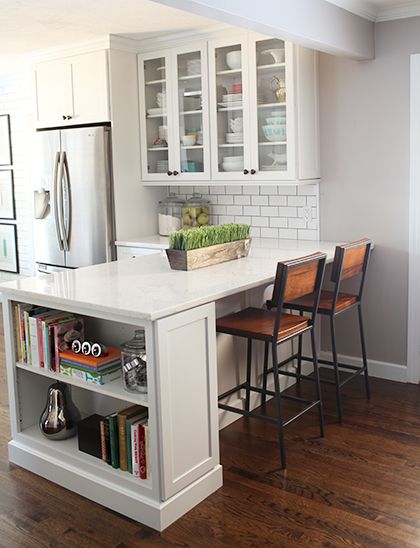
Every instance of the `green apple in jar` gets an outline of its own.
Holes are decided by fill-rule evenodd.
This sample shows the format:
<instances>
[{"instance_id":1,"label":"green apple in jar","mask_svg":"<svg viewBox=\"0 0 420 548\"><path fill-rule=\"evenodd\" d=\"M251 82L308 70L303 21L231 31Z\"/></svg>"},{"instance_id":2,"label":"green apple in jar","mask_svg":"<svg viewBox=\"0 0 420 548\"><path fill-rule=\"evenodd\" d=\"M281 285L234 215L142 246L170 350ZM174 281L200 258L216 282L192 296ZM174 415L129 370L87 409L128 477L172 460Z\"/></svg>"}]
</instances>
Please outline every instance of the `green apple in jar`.
<instances>
[{"instance_id":1,"label":"green apple in jar","mask_svg":"<svg viewBox=\"0 0 420 548\"><path fill-rule=\"evenodd\" d=\"M184 226L193 227L197 227L204 226L208 224L209 209L209 201L203 199L201 195L197 193L194 193L191 198L186 201L182 209Z\"/></svg>"}]
</instances>

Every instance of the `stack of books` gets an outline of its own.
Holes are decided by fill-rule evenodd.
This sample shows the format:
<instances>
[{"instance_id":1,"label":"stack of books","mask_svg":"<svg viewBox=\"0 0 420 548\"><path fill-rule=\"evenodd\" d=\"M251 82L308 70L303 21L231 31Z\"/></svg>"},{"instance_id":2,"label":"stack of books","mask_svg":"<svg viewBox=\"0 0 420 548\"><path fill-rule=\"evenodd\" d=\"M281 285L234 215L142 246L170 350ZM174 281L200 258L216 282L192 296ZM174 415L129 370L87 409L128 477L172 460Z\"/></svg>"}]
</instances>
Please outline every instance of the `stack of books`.
<instances>
[{"instance_id":1,"label":"stack of books","mask_svg":"<svg viewBox=\"0 0 420 548\"><path fill-rule=\"evenodd\" d=\"M108 347L108 352L105 356L95 357L90 355L76 354L70 350L59 353L59 372L66 376L71 377L90 383L103 385L116 379L121 376L121 352L118 348Z\"/></svg>"},{"instance_id":2,"label":"stack of books","mask_svg":"<svg viewBox=\"0 0 420 548\"><path fill-rule=\"evenodd\" d=\"M133 406L107 416L100 421L100 432L102 460L114 468L119 468L142 480L150 479L150 463L149 440L148 411L145 407L138 405Z\"/></svg>"},{"instance_id":3,"label":"stack of books","mask_svg":"<svg viewBox=\"0 0 420 548\"><path fill-rule=\"evenodd\" d=\"M53 371L59 372L59 353L71 349L71 344L74 339L84 339L84 321L73 314L44 307L35 306L17 302L14 307L15 321L15 334L18 362L38 368L43 368Z\"/></svg>"}]
</instances>

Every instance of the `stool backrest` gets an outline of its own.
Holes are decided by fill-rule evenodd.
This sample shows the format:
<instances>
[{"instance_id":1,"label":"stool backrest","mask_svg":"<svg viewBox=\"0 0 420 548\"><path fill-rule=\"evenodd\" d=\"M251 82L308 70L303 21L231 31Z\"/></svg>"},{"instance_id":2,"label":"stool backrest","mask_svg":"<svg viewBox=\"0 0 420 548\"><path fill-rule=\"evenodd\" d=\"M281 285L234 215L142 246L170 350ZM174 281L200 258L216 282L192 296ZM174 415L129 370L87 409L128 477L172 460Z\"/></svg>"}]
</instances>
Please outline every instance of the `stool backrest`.
<instances>
[{"instance_id":1,"label":"stool backrest","mask_svg":"<svg viewBox=\"0 0 420 548\"><path fill-rule=\"evenodd\" d=\"M314 323L316 317L319 301L321 287L325 269L326 255L319 252L293 260L278 263L277 267L272 299L266 302L268 309L277 308L277 320L274 332L276 334L278 331L280 319L284 302L288 302L310 294L314 296L313 309L311 317L311 323Z\"/></svg>"},{"instance_id":2,"label":"stool backrest","mask_svg":"<svg viewBox=\"0 0 420 548\"><path fill-rule=\"evenodd\" d=\"M335 284L335 292L338 296L340 282L361 275L361 278L358 298L361 299L371 250L371 241L366 238L346 244L341 245L336 247L331 277L331 281Z\"/></svg>"}]
</instances>

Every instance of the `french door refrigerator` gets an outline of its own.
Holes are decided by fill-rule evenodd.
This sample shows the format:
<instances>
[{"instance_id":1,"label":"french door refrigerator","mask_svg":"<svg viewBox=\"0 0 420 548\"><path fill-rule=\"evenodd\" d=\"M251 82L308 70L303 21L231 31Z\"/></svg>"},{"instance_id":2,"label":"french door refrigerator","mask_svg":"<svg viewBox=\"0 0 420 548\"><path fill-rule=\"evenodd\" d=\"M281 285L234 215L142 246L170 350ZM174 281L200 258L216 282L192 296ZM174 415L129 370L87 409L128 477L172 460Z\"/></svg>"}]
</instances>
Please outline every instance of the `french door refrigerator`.
<instances>
[{"instance_id":1,"label":"french door refrigerator","mask_svg":"<svg viewBox=\"0 0 420 548\"><path fill-rule=\"evenodd\" d=\"M110 261L115 258L114 234L113 199L111 172L110 126L91 126L51 130L38 130L36 137L37 143L35 156L34 225L34 242L35 258L38 272L51 272L68 268L76 268Z\"/></svg>"}]
</instances>

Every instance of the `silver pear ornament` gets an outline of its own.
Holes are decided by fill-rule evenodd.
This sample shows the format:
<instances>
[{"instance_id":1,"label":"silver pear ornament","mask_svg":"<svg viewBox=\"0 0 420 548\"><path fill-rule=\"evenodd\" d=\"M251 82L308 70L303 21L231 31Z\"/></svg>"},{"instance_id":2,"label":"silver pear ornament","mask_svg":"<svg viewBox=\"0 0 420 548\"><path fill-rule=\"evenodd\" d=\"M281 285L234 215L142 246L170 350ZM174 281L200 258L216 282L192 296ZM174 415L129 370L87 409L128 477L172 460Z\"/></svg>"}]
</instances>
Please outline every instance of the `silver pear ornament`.
<instances>
[{"instance_id":1,"label":"silver pear ornament","mask_svg":"<svg viewBox=\"0 0 420 548\"><path fill-rule=\"evenodd\" d=\"M67 439L76 435L78 422L82 419L79 411L71 399L70 391L68 387L65 383L57 382L49 386L46 406L40 418L39 425L41 431L46 438L53 440L62 440Z\"/></svg>"}]
</instances>

